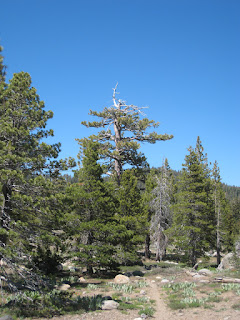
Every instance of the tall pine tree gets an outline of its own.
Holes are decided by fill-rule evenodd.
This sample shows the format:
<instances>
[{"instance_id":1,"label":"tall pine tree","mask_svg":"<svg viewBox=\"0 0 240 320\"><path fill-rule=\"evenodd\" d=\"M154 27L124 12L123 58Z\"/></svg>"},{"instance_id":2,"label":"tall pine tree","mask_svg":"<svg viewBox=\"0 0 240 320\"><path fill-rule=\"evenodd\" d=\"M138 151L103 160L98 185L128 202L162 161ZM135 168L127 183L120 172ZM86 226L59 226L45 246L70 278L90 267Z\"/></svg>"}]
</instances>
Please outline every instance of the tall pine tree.
<instances>
[{"instance_id":1,"label":"tall pine tree","mask_svg":"<svg viewBox=\"0 0 240 320\"><path fill-rule=\"evenodd\" d=\"M101 150L101 155L103 159L107 160L108 169L116 174L118 184L120 184L120 178L125 164L135 167L141 167L146 164L146 159L143 154L139 153L138 150L141 142L145 142L154 143L161 140L168 140L174 137L172 135L164 134L159 134L155 132L147 133L150 127L156 128L159 124L154 121L147 118L140 118L140 115L143 115L141 108L133 105L127 105L126 102L116 97L117 92L116 91L117 87L114 88L113 95L113 105L100 112L90 110L90 114L102 119L99 121L88 122L84 121L81 123L87 127L104 128L97 135L93 135L92 138L100 142L102 147Z\"/></svg>"},{"instance_id":2,"label":"tall pine tree","mask_svg":"<svg viewBox=\"0 0 240 320\"><path fill-rule=\"evenodd\" d=\"M0 103L0 168L1 172L0 181L2 188L3 200L1 216L0 244L1 250L1 258L4 259L16 269L17 259L20 259L20 265L30 262L23 258L27 255L31 259L29 253L29 243L33 249L39 244L40 235L43 230L48 230L48 235L51 236L53 227L50 221L55 219L49 214L54 211L52 206L56 207L56 199L50 199L54 196L52 179L57 179L59 172L67 166L66 161L56 161L60 150L60 144L48 145L43 139L53 136L53 131L46 129L47 121L52 118L53 114L51 111L45 111L44 102L40 100L35 88L31 85L31 78L29 73L21 72L14 75L9 84L5 85L1 92ZM51 188L51 192L48 192L47 188Z\"/></svg>"},{"instance_id":3,"label":"tall pine tree","mask_svg":"<svg viewBox=\"0 0 240 320\"><path fill-rule=\"evenodd\" d=\"M188 149L189 153L185 158L185 162L183 165L182 175L178 187L179 191L176 196L178 202L173 206L174 210L172 233L176 247L184 251L192 266L196 264L198 257L202 256L209 247L213 232L213 225L211 210L210 190L209 186L210 182L209 177L209 172L207 165L206 156L203 155L203 150L200 139L198 138L195 150L191 147Z\"/></svg>"},{"instance_id":4,"label":"tall pine tree","mask_svg":"<svg viewBox=\"0 0 240 320\"><path fill-rule=\"evenodd\" d=\"M106 270L117 267L117 246L121 239L122 227L117 223L115 215L116 209L116 204L113 197L110 192L110 187L102 178L103 172L102 165L98 162L99 158L99 143L84 138L81 144L82 152L81 167L78 173L79 178L79 182L70 186L67 191L68 197L68 201L72 202L72 211L67 221L68 229L73 238L77 243L73 255L78 257L81 263L86 266L89 274L91 274L95 271Z\"/></svg>"}]
</instances>

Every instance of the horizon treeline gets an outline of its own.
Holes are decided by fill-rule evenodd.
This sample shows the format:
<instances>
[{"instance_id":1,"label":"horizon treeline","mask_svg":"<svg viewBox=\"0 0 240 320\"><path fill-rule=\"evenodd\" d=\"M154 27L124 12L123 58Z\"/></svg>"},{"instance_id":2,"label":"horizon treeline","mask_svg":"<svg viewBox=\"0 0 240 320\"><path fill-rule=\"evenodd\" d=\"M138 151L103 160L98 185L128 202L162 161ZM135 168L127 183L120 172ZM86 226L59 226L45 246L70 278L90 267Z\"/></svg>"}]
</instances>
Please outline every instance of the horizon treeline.
<instances>
[{"instance_id":1,"label":"horizon treeline","mask_svg":"<svg viewBox=\"0 0 240 320\"><path fill-rule=\"evenodd\" d=\"M53 112L45 110L44 102L40 98L32 84L30 75L25 72L15 73L8 83L5 81L6 69L0 54L0 180L1 188L0 259L23 278L25 285L35 291L41 286L40 275L56 273L60 264L69 259L86 269L89 274L99 274L118 270L120 265L131 265L140 261L139 250L143 250L146 259L153 258L158 261L163 260L168 252L192 266L196 264L198 258L204 256L210 251L217 251L217 264L221 263L221 252L233 251L235 240L239 237L240 217L240 205L239 188L231 187L221 183L220 170L216 161L210 166L200 138L197 137L196 146L189 147L180 173L171 169L166 158L159 168L150 168L145 155L140 152L141 142L155 143L172 139L172 134L158 134L155 130L159 124L143 115L141 108L117 98L116 87L113 92L113 104L99 112L89 111L98 121L81 123L86 126L96 128L96 134L77 140L79 145L78 168L73 158L58 160L60 144L48 144L48 137L53 137L53 130L46 128L48 120L53 117ZM64 174L64 170L74 169L74 177ZM12 280L9 284L13 290L18 289ZM1 272L7 277L3 267Z\"/></svg>"}]
</instances>

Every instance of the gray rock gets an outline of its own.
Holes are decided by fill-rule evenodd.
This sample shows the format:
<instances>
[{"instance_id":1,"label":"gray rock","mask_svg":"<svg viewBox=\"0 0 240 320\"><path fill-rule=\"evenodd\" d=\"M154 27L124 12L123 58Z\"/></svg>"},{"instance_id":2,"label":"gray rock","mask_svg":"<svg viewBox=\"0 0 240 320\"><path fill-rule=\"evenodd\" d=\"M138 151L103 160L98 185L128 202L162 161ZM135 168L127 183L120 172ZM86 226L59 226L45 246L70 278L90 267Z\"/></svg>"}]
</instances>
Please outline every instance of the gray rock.
<instances>
[{"instance_id":1,"label":"gray rock","mask_svg":"<svg viewBox=\"0 0 240 320\"><path fill-rule=\"evenodd\" d=\"M205 269L200 269L198 272L198 274L203 275L209 275L209 276L213 274L212 271L209 270L204 268Z\"/></svg>"},{"instance_id":2,"label":"gray rock","mask_svg":"<svg viewBox=\"0 0 240 320\"><path fill-rule=\"evenodd\" d=\"M121 284L125 284L130 282L130 278L124 275L120 274L118 275L114 278L114 282L117 283Z\"/></svg>"},{"instance_id":3,"label":"gray rock","mask_svg":"<svg viewBox=\"0 0 240 320\"><path fill-rule=\"evenodd\" d=\"M164 279L160 282L163 283L168 283L171 282L167 279Z\"/></svg>"},{"instance_id":4,"label":"gray rock","mask_svg":"<svg viewBox=\"0 0 240 320\"><path fill-rule=\"evenodd\" d=\"M117 309L119 305L119 303L113 300L105 300L104 302L103 300L102 308L101 306L102 310L108 310Z\"/></svg>"},{"instance_id":5,"label":"gray rock","mask_svg":"<svg viewBox=\"0 0 240 320\"><path fill-rule=\"evenodd\" d=\"M6 315L2 317L0 317L0 320L13 320L13 319L10 315Z\"/></svg>"},{"instance_id":6,"label":"gray rock","mask_svg":"<svg viewBox=\"0 0 240 320\"><path fill-rule=\"evenodd\" d=\"M233 269L234 267L234 255L233 253L229 253L225 256L224 256L222 260L217 269L219 270L228 269Z\"/></svg>"},{"instance_id":7,"label":"gray rock","mask_svg":"<svg viewBox=\"0 0 240 320\"><path fill-rule=\"evenodd\" d=\"M237 258L240 258L240 239L238 239L235 243L235 251Z\"/></svg>"},{"instance_id":8,"label":"gray rock","mask_svg":"<svg viewBox=\"0 0 240 320\"><path fill-rule=\"evenodd\" d=\"M145 290L141 290L140 293L142 295L146 295L146 291Z\"/></svg>"},{"instance_id":9,"label":"gray rock","mask_svg":"<svg viewBox=\"0 0 240 320\"><path fill-rule=\"evenodd\" d=\"M195 279L201 279L205 277L204 275L200 274L196 274L192 277Z\"/></svg>"}]
</instances>

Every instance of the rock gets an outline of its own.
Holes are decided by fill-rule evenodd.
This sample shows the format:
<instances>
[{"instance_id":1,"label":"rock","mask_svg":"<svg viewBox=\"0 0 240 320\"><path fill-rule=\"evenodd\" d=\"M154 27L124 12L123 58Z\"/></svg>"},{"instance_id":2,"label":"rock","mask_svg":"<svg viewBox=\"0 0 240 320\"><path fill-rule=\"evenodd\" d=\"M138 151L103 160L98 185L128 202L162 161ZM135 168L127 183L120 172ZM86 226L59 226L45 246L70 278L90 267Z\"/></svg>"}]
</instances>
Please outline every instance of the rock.
<instances>
[{"instance_id":1,"label":"rock","mask_svg":"<svg viewBox=\"0 0 240 320\"><path fill-rule=\"evenodd\" d=\"M171 282L167 279L162 279L161 283L168 283Z\"/></svg>"},{"instance_id":2,"label":"rock","mask_svg":"<svg viewBox=\"0 0 240 320\"><path fill-rule=\"evenodd\" d=\"M103 301L103 303L101 309L104 310L108 310L117 309L119 305L119 303L113 300L107 300Z\"/></svg>"},{"instance_id":3,"label":"rock","mask_svg":"<svg viewBox=\"0 0 240 320\"><path fill-rule=\"evenodd\" d=\"M209 283L210 281L206 279L202 279L198 282L203 283Z\"/></svg>"},{"instance_id":4,"label":"rock","mask_svg":"<svg viewBox=\"0 0 240 320\"><path fill-rule=\"evenodd\" d=\"M6 315L2 317L0 317L0 320L13 320L13 319L10 315Z\"/></svg>"},{"instance_id":5,"label":"rock","mask_svg":"<svg viewBox=\"0 0 240 320\"><path fill-rule=\"evenodd\" d=\"M213 272L209 270L204 268L205 269L200 269L198 272L198 274L203 275L209 275L209 276L213 274Z\"/></svg>"},{"instance_id":6,"label":"rock","mask_svg":"<svg viewBox=\"0 0 240 320\"><path fill-rule=\"evenodd\" d=\"M71 286L68 284L63 284L57 288L59 289L57 290L65 291L69 290Z\"/></svg>"},{"instance_id":7,"label":"rock","mask_svg":"<svg viewBox=\"0 0 240 320\"><path fill-rule=\"evenodd\" d=\"M151 280L152 284L153 283L157 282L155 280Z\"/></svg>"},{"instance_id":8,"label":"rock","mask_svg":"<svg viewBox=\"0 0 240 320\"><path fill-rule=\"evenodd\" d=\"M86 282L86 279L84 277L80 277L78 280L78 282L82 283Z\"/></svg>"},{"instance_id":9,"label":"rock","mask_svg":"<svg viewBox=\"0 0 240 320\"><path fill-rule=\"evenodd\" d=\"M63 270L63 266L64 265L60 264L56 267L58 271L62 271Z\"/></svg>"},{"instance_id":10,"label":"rock","mask_svg":"<svg viewBox=\"0 0 240 320\"><path fill-rule=\"evenodd\" d=\"M142 295L146 295L146 291L145 290L141 290L140 293Z\"/></svg>"},{"instance_id":11,"label":"rock","mask_svg":"<svg viewBox=\"0 0 240 320\"><path fill-rule=\"evenodd\" d=\"M141 316L140 318L136 318L133 320L142 320Z\"/></svg>"},{"instance_id":12,"label":"rock","mask_svg":"<svg viewBox=\"0 0 240 320\"><path fill-rule=\"evenodd\" d=\"M201 279L205 277L205 276L200 274L196 274L192 277L195 279Z\"/></svg>"},{"instance_id":13,"label":"rock","mask_svg":"<svg viewBox=\"0 0 240 320\"><path fill-rule=\"evenodd\" d=\"M228 269L233 269L234 267L234 254L232 253L228 253L228 254L224 256L222 260L217 269L219 270Z\"/></svg>"},{"instance_id":14,"label":"rock","mask_svg":"<svg viewBox=\"0 0 240 320\"><path fill-rule=\"evenodd\" d=\"M120 274L116 276L115 275L114 282L120 284L125 284L130 282L130 278L124 275Z\"/></svg>"},{"instance_id":15,"label":"rock","mask_svg":"<svg viewBox=\"0 0 240 320\"><path fill-rule=\"evenodd\" d=\"M157 276L157 277L155 278L159 280L163 278L161 276Z\"/></svg>"},{"instance_id":16,"label":"rock","mask_svg":"<svg viewBox=\"0 0 240 320\"><path fill-rule=\"evenodd\" d=\"M235 251L237 258L240 258L240 239L238 239L235 243Z\"/></svg>"}]
</instances>

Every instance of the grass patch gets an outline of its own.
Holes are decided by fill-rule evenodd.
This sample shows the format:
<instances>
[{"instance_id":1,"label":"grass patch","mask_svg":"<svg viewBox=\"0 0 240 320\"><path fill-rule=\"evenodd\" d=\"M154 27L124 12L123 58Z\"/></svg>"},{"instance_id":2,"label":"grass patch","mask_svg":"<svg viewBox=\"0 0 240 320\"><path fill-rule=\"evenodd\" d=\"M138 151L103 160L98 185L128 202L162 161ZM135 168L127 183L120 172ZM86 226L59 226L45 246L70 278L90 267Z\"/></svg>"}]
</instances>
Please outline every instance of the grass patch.
<instances>
[{"instance_id":1,"label":"grass patch","mask_svg":"<svg viewBox=\"0 0 240 320\"><path fill-rule=\"evenodd\" d=\"M151 307L144 307L146 308L141 308L138 313L140 315L144 314L148 316L148 317L152 317L154 315L155 309Z\"/></svg>"}]
</instances>

